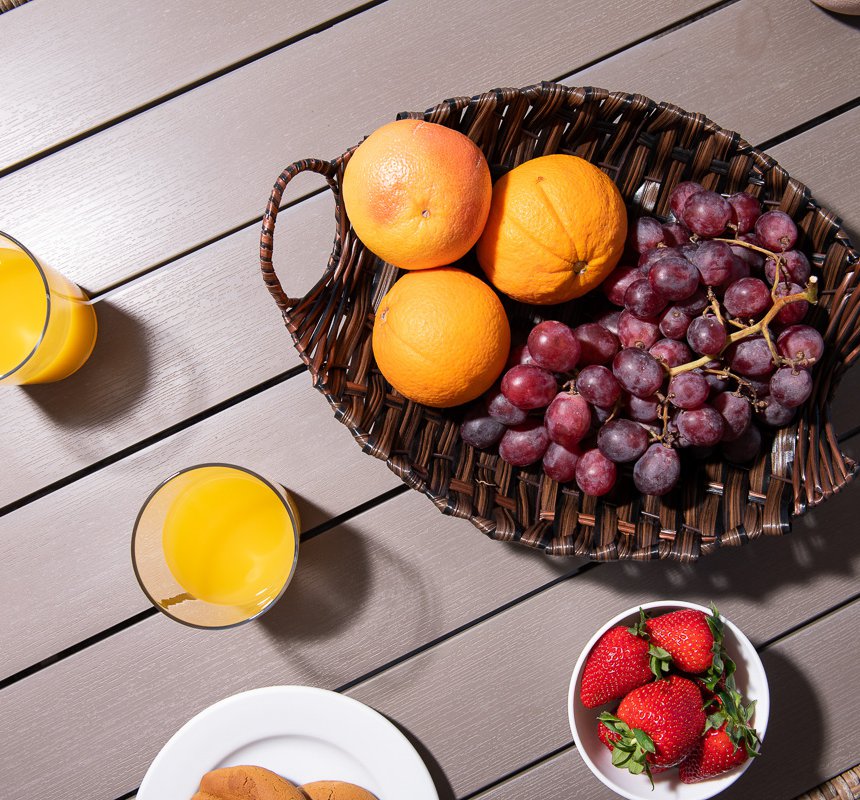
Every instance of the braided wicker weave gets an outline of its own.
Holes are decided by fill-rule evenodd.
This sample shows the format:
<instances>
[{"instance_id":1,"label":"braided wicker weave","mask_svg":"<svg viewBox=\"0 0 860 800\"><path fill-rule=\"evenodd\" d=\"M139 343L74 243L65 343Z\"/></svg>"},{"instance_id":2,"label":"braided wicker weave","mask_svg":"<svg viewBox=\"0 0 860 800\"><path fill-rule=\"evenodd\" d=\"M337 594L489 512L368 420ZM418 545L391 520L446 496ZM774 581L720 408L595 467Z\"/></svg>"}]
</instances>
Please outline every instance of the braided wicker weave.
<instances>
[{"instance_id":1,"label":"braided wicker weave","mask_svg":"<svg viewBox=\"0 0 860 800\"><path fill-rule=\"evenodd\" d=\"M797 798L795 800L860 800L860 764Z\"/></svg>"},{"instance_id":2,"label":"braided wicker weave","mask_svg":"<svg viewBox=\"0 0 860 800\"><path fill-rule=\"evenodd\" d=\"M854 475L858 465L841 453L830 421L829 400L840 378L860 352L860 305L858 255L834 215L818 206L805 186L790 177L772 158L702 116L642 96L545 83L520 89L497 89L473 98L452 98L422 113L399 115L443 124L465 133L483 149L495 177L530 158L557 152L578 155L596 164L614 179L632 212L667 216L671 188L689 178L723 193L745 190L794 217L802 234L797 246L808 253L820 282L820 300L811 321L825 336L827 353L814 372L814 391L793 425L777 433L770 449L745 469L715 460L686 463L682 486L666 497L639 496L627 477L605 498L584 497L573 485L558 485L535 467L513 468L492 453L473 450L458 438L459 415L416 405L395 393L375 367L370 343L374 308L399 275L397 269L379 260L355 237L339 194L343 171L354 149L331 161L311 159L293 163L278 177L265 213L260 245L263 275L316 385L366 453L382 459L406 484L426 494L443 513L466 518L492 538L518 542L554 555L573 555L597 560L669 558L689 562L722 546L735 546L760 536L787 533L790 517L832 496ZM325 176L336 202L336 236L328 265L318 283L301 300L287 297L271 264L277 212L287 183L304 170ZM583 303L543 309L506 301L512 324L548 317L576 322Z\"/></svg>"}]
</instances>

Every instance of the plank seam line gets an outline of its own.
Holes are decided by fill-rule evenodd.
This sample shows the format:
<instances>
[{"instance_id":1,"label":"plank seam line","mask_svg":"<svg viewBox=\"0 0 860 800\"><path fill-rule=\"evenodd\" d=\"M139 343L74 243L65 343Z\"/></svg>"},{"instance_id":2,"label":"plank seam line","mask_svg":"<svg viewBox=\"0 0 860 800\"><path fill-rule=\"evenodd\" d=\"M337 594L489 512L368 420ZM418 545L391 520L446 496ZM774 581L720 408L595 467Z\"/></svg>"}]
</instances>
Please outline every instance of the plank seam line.
<instances>
[{"instance_id":1,"label":"plank seam line","mask_svg":"<svg viewBox=\"0 0 860 800\"><path fill-rule=\"evenodd\" d=\"M553 82L560 82L568 79L607 60L614 58L628 50L639 46L650 40L662 38L680 29L691 25L704 18L720 11L741 1L742 0L722 0L661 28L630 43L621 46L610 52L576 67L572 70L554 79Z\"/></svg>"},{"instance_id":2,"label":"plank seam line","mask_svg":"<svg viewBox=\"0 0 860 800\"><path fill-rule=\"evenodd\" d=\"M807 132L820 125L855 109L860 105L860 95L828 111L822 113L811 119L801 123L761 143L757 146L764 151L784 143L790 139Z\"/></svg>"},{"instance_id":3,"label":"plank seam line","mask_svg":"<svg viewBox=\"0 0 860 800\"><path fill-rule=\"evenodd\" d=\"M459 800L479 800L480 796L506 783L565 752L576 749L574 741L570 740L566 744L556 748L541 757L537 758L497 779L458 799ZM804 628L840 610L860 598L860 593L851 597L816 615L805 622L795 626L756 647L756 652L761 653L778 643L794 635ZM133 796L134 792L117 799L118 800ZM841 774L840 770L836 775Z\"/></svg>"},{"instance_id":4,"label":"plank seam line","mask_svg":"<svg viewBox=\"0 0 860 800\"><path fill-rule=\"evenodd\" d=\"M30 165L44 158L55 154L86 139L192 91L299 42L328 30L339 24L387 2L387 0L370 0L370 1L328 19L253 54L188 83L73 135L0 169L0 178Z\"/></svg>"},{"instance_id":5,"label":"plank seam line","mask_svg":"<svg viewBox=\"0 0 860 800\"><path fill-rule=\"evenodd\" d=\"M214 405L200 411L168 427L132 444L89 465L20 498L0 508L0 518L71 484L144 449L187 429L213 416L307 371L307 367L302 363Z\"/></svg>"},{"instance_id":6,"label":"plank seam line","mask_svg":"<svg viewBox=\"0 0 860 800\"><path fill-rule=\"evenodd\" d=\"M78 653L159 613L156 608L150 607L51 655L0 680L0 691L12 685ZM300 539L302 544L352 519L405 493L410 488L404 484L380 494L337 515L302 533Z\"/></svg>"}]
</instances>

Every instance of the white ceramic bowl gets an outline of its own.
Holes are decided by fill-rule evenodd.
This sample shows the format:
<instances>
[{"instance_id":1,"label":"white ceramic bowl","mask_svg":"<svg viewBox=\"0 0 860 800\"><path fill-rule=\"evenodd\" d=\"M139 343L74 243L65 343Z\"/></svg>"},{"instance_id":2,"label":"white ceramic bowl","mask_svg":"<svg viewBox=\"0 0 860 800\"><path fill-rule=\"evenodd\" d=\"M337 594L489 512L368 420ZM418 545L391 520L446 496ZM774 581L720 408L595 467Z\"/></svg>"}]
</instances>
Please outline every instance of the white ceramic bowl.
<instances>
[{"instance_id":1,"label":"white ceramic bowl","mask_svg":"<svg viewBox=\"0 0 860 800\"><path fill-rule=\"evenodd\" d=\"M682 784L675 768L654 776L655 787L653 792L646 776L635 776L611 764L611 753L600 741L597 735L597 716L601 711L610 709L614 704L592 709L586 708L579 699L581 676L585 660L599 638L611 627L621 624L631 624L638 621L640 607L654 615L684 608L693 608L710 614L709 608L682 601L657 601L643 604L627 610L610 620L593 635L578 658L571 679L568 696L568 713L570 725L577 749L586 764L602 783L621 796L633 800L706 800L719 794L733 784L755 759L749 759L740 767L713 779L694 784ZM761 738L764 738L769 716L769 690L765 671L756 650L744 634L727 619L723 618L725 625L724 641L727 652L737 665L736 683L746 702L757 701L753 723Z\"/></svg>"}]
</instances>

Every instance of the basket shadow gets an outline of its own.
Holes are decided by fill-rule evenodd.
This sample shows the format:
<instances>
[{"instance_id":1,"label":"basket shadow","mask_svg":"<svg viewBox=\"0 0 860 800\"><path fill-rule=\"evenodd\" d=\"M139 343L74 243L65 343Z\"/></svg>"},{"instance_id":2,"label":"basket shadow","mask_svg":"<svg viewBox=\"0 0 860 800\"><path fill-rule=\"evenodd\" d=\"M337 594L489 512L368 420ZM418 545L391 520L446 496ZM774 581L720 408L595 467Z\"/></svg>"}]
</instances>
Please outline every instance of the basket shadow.
<instances>
[{"instance_id":1,"label":"basket shadow","mask_svg":"<svg viewBox=\"0 0 860 800\"><path fill-rule=\"evenodd\" d=\"M860 500L860 487L855 481L836 497L793 521L793 533L779 537L762 537L739 548L724 548L691 564L656 562L624 562L611 569L602 568L585 574L579 580L594 580L614 587L620 596L629 596L632 603L640 602L643 595L690 598L700 596L716 600L722 597L767 601L790 585L806 585L825 574L860 581L860 546L855 518Z\"/></svg>"},{"instance_id":2,"label":"basket shadow","mask_svg":"<svg viewBox=\"0 0 860 800\"><path fill-rule=\"evenodd\" d=\"M126 412L132 408L149 386L151 368L146 330L139 320L107 301L100 301L95 306L98 324L98 333L95 347L88 361L73 375L56 384L36 384L22 387L29 397L55 422L73 428L93 428Z\"/></svg>"},{"instance_id":3,"label":"basket shadow","mask_svg":"<svg viewBox=\"0 0 860 800\"><path fill-rule=\"evenodd\" d=\"M739 800L756 797L774 797L774 786L790 786L807 789L817 785L831 776L821 763L827 731L824 716L813 685L807 676L787 658L776 650L768 649L761 655L769 680L771 712L767 730L760 755L739 780L722 795L727 800Z\"/></svg>"}]
</instances>

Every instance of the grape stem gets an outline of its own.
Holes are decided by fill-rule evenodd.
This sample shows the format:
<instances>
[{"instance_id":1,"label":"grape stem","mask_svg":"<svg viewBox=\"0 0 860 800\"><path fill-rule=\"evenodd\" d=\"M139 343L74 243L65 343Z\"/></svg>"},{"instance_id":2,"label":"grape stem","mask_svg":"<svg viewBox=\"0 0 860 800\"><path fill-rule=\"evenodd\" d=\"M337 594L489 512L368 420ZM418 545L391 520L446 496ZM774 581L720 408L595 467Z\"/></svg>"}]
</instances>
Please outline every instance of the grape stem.
<instances>
[{"instance_id":1,"label":"grape stem","mask_svg":"<svg viewBox=\"0 0 860 800\"><path fill-rule=\"evenodd\" d=\"M805 290L799 293L775 298L773 305L762 319L758 322L745 327L729 335L723 348L717 353L703 356L695 360L669 369L670 376L693 370L706 365L724 352L729 346L738 341L762 332L776 363L780 364L782 360L778 355L773 344L768 326L784 306L794 302L806 301L813 305L817 302L818 290L817 284L818 280L816 276L811 276Z\"/></svg>"},{"instance_id":2,"label":"grape stem","mask_svg":"<svg viewBox=\"0 0 860 800\"><path fill-rule=\"evenodd\" d=\"M782 254L778 254L761 247L739 239L717 238L716 240L743 247L763 254L774 261L775 267L775 276L771 291L772 299L776 300L777 296L776 291L781 281L781 268L786 263Z\"/></svg>"}]
</instances>

